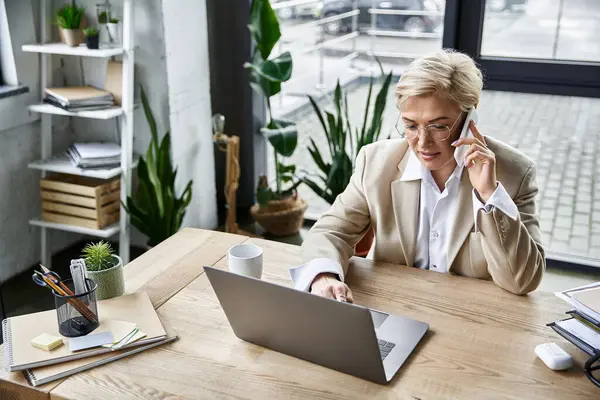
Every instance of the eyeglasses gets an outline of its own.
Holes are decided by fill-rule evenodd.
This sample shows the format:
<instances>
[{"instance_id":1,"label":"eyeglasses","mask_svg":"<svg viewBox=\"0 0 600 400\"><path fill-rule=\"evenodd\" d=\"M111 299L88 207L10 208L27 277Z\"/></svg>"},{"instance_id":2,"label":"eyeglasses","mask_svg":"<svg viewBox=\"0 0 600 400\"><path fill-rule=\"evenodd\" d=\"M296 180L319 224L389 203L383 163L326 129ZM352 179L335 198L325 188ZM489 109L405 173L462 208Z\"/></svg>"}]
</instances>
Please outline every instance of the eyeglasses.
<instances>
[{"instance_id":1,"label":"eyeglasses","mask_svg":"<svg viewBox=\"0 0 600 400\"><path fill-rule=\"evenodd\" d=\"M451 127L443 124L431 124L425 127L425 130L433 140L438 141L444 141L448 139L454 127L461 117L463 112L461 112ZM421 130L416 124L403 125L401 119L401 115L399 115L395 127L400 136L410 139L416 138Z\"/></svg>"}]
</instances>

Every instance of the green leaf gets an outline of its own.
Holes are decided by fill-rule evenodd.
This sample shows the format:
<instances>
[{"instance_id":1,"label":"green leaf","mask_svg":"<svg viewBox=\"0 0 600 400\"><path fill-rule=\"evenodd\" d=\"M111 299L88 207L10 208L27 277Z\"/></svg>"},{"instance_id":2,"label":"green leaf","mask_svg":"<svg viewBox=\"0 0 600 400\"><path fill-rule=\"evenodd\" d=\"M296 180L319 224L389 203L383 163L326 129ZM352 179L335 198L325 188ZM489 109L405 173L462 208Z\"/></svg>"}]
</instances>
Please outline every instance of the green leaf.
<instances>
[{"instance_id":1,"label":"green leaf","mask_svg":"<svg viewBox=\"0 0 600 400\"><path fill-rule=\"evenodd\" d=\"M278 166L279 173L289 173L294 174L296 170L296 166L292 164L293 165L285 165L279 162L278 163L277 168Z\"/></svg>"},{"instance_id":2,"label":"green leaf","mask_svg":"<svg viewBox=\"0 0 600 400\"><path fill-rule=\"evenodd\" d=\"M263 63L263 59L258 51L255 51L252 58L252 64L248 63L244 63L244 67L250 69L250 84L253 89L258 93L263 95L266 97L270 97L280 92L281 90L281 83L279 82L269 80L260 75L254 67L254 65L259 65Z\"/></svg>"},{"instance_id":3,"label":"green leaf","mask_svg":"<svg viewBox=\"0 0 600 400\"><path fill-rule=\"evenodd\" d=\"M318 105L312 96L309 95L308 97L311 104L314 110L317 115L326 136L328 145L329 145L330 154L332 154L334 150L331 143L331 139L327 124L326 124L321 111Z\"/></svg>"},{"instance_id":4,"label":"green leaf","mask_svg":"<svg viewBox=\"0 0 600 400\"><path fill-rule=\"evenodd\" d=\"M312 137L308 137L311 142L312 148L308 147L309 152L311 156L321 171L322 171L326 174L327 174L330 168L330 164L325 164L319 151Z\"/></svg>"},{"instance_id":5,"label":"green leaf","mask_svg":"<svg viewBox=\"0 0 600 400\"><path fill-rule=\"evenodd\" d=\"M313 192L324 200L328 203L331 204L333 203L332 196L328 193L327 193L326 189L321 187L313 181L308 178L304 177L305 178L302 178L303 183L313 190Z\"/></svg>"},{"instance_id":6,"label":"green leaf","mask_svg":"<svg viewBox=\"0 0 600 400\"><path fill-rule=\"evenodd\" d=\"M257 201L261 207L266 207L268 206L268 202L272 200L274 198L274 194L272 190L271 189L267 187L268 188L259 188L258 187L256 197L257 195Z\"/></svg>"},{"instance_id":7,"label":"green leaf","mask_svg":"<svg viewBox=\"0 0 600 400\"><path fill-rule=\"evenodd\" d=\"M366 129L370 105L372 91L373 83L373 79L371 76L370 80L368 94L366 104L362 129L357 141L357 150L356 148L357 154L365 143Z\"/></svg>"},{"instance_id":8,"label":"green leaf","mask_svg":"<svg viewBox=\"0 0 600 400\"><path fill-rule=\"evenodd\" d=\"M171 147L170 134L168 131L164 136L160 144L158 152L157 163L157 173L160 180L162 184L166 185L170 185L174 177L172 164L171 159Z\"/></svg>"},{"instance_id":9,"label":"green leaf","mask_svg":"<svg viewBox=\"0 0 600 400\"><path fill-rule=\"evenodd\" d=\"M273 119L267 128L261 129L262 134L267 138L277 153L285 157L290 157L293 153L297 145L298 135L296 124L293 122Z\"/></svg>"},{"instance_id":10,"label":"green leaf","mask_svg":"<svg viewBox=\"0 0 600 400\"><path fill-rule=\"evenodd\" d=\"M140 85L141 99L146 119L149 125L151 136L151 145L155 146L155 150L158 154L158 136L156 122L149 104L148 98L142 85Z\"/></svg>"},{"instance_id":11,"label":"green leaf","mask_svg":"<svg viewBox=\"0 0 600 400\"><path fill-rule=\"evenodd\" d=\"M156 163L152 148L151 144L148 148L146 153L148 177L150 183L149 187L150 186L156 197L156 203L158 214L161 218L164 214L164 207L162 195L162 187L156 168Z\"/></svg>"},{"instance_id":12,"label":"green leaf","mask_svg":"<svg viewBox=\"0 0 600 400\"><path fill-rule=\"evenodd\" d=\"M383 114L386 106L388 91L390 86L392 77L391 71L386 77L382 86L376 98L369 137L367 139L367 144L378 140L381 131L382 125Z\"/></svg>"},{"instance_id":13,"label":"green leaf","mask_svg":"<svg viewBox=\"0 0 600 400\"><path fill-rule=\"evenodd\" d=\"M339 151L340 147L339 138L339 134L338 130L335 116L329 112L326 112L326 116L328 121L329 127L329 131L331 135L330 139L331 139L332 146L334 151ZM332 154L334 153L333 151Z\"/></svg>"},{"instance_id":14,"label":"green leaf","mask_svg":"<svg viewBox=\"0 0 600 400\"><path fill-rule=\"evenodd\" d=\"M279 23L275 14L268 0L253 0L250 11L249 23L248 27L256 43L256 45L261 54L263 59L268 59L269 56L274 46L281 36Z\"/></svg>"},{"instance_id":15,"label":"green leaf","mask_svg":"<svg viewBox=\"0 0 600 400\"><path fill-rule=\"evenodd\" d=\"M291 77L293 66L291 54L286 52L273 59L254 64L245 62L244 67L249 68L256 72L257 74L271 82L283 82L288 81Z\"/></svg>"}]
</instances>

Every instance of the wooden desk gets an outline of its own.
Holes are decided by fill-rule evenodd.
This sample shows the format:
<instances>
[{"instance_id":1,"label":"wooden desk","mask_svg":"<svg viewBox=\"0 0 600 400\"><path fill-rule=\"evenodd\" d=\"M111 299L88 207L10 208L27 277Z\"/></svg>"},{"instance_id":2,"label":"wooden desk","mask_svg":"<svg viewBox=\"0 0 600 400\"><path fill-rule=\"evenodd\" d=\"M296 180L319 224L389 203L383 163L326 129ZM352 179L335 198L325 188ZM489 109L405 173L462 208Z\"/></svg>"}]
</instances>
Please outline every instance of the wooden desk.
<instances>
[{"instance_id":1,"label":"wooden desk","mask_svg":"<svg viewBox=\"0 0 600 400\"><path fill-rule=\"evenodd\" d=\"M454 398L573 399L598 398L599 392L584 376L580 366L585 356L554 334L545 324L562 316L567 306L550 294L536 293L521 297L513 295L488 282L357 259L353 261L348 280L357 302L366 306L405 315L428 322L432 328L417 350L389 385L382 386L334 371L244 342L235 337L201 267L210 264L226 269L226 249L232 244L248 240L264 248L264 280L290 285L288 268L300 264L299 247L220 233L186 229L127 266L128 290L144 289L148 291L162 319L174 328L180 340L71 377L41 391L21 386L23 398L80 399L128 399L303 398L396 398L423 399ZM552 372L533 353L534 345L551 340L558 342L574 355L579 365L568 372ZM1 388L14 386L16 378L4 375ZM159 273L170 277L164 283L157 279Z\"/></svg>"}]
</instances>

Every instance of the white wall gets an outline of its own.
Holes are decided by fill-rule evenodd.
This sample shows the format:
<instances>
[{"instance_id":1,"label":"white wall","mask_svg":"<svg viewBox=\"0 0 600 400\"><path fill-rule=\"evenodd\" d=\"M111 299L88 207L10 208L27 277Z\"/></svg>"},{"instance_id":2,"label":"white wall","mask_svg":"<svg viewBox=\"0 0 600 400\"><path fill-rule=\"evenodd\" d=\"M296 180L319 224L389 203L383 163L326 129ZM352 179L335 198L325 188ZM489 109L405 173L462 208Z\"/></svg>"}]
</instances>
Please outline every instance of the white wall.
<instances>
[{"instance_id":1,"label":"white wall","mask_svg":"<svg viewBox=\"0 0 600 400\"><path fill-rule=\"evenodd\" d=\"M186 226L213 228L217 227L217 216L211 117L210 80L209 72L207 23L205 2L196 0L179 0L175 3L171 0L162 0L170 112L171 135L173 154L173 159L178 168L177 186L181 192L189 179L193 179L192 199L183 223Z\"/></svg>"}]
</instances>

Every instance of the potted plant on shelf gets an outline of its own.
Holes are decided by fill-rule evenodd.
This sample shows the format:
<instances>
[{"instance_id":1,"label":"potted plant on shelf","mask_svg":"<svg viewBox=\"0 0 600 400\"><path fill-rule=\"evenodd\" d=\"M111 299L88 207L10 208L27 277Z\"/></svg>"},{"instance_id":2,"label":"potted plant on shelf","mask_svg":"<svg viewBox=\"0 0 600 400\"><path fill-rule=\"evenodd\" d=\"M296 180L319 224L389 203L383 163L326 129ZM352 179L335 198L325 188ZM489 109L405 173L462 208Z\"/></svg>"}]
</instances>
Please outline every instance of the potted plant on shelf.
<instances>
[{"instance_id":1,"label":"potted plant on shelf","mask_svg":"<svg viewBox=\"0 0 600 400\"><path fill-rule=\"evenodd\" d=\"M308 174L301 179L308 186L318 195L330 204L334 202L338 195L342 193L350 182L350 178L354 170L356 158L362 147L378 140L381 133L383 117L392 76L391 71L385 78L381 88L375 99L370 123L368 123L373 85L373 80L371 76L364 114L361 128L352 126L348 110L347 93L343 93L342 89L338 80L334 93L334 101L335 115L325 110L324 114L313 97L308 96L311 104L321 124L327 140L330 161L325 161L319 149L311 137L308 149L318 169L317 176L319 183ZM355 252L357 256L366 256L370 249L374 238L374 233L371 227L356 247ZM384 75L383 70L379 64L382 76Z\"/></svg>"},{"instance_id":2,"label":"potted plant on shelf","mask_svg":"<svg viewBox=\"0 0 600 400\"><path fill-rule=\"evenodd\" d=\"M88 49L99 49L99 30L93 27L88 27L90 28L85 28L83 31L85 39L85 42Z\"/></svg>"},{"instance_id":3,"label":"potted plant on shelf","mask_svg":"<svg viewBox=\"0 0 600 400\"><path fill-rule=\"evenodd\" d=\"M119 44L120 42L120 22L119 20L115 18L111 18L108 23L107 25L109 37L110 42L114 44Z\"/></svg>"},{"instance_id":4,"label":"potted plant on shelf","mask_svg":"<svg viewBox=\"0 0 600 400\"><path fill-rule=\"evenodd\" d=\"M268 122L260 131L269 140L274 152L275 171L274 188L269 184L266 176L260 176L256 193L257 203L251 207L251 213L255 220L269 233L276 236L285 236L297 233L302 225L304 213L307 207L306 202L297 195L296 188L302 181L295 178L296 165L286 164L280 157L291 157L297 145L297 126L292 122L273 118L270 99L281 91L281 84L289 80L292 72L292 60L290 52L286 52L270 59L271 53L281 34L278 20L268 0L253 0L250 12L249 28L256 46L250 62L245 63L244 67L250 70L250 84L254 91L265 98Z\"/></svg>"},{"instance_id":5,"label":"potted plant on shelf","mask_svg":"<svg viewBox=\"0 0 600 400\"><path fill-rule=\"evenodd\" d=\"M84 259L88 276L97 286L96 294L97 300L107 299L123 295L124 289L123 263L120 257L115 254L109 243L100 240L100 242L87 244L82 251L82 258Z\"/></svg>"},{"instance_id":6,"label":"potted plant on shelf","mask_svg":"<svg viewBox=\"0 0 600 400\"><path fill-rule=\"evenodd\" d=\"M55 19L55 24L59 27L61 39L68 45L72 47L76 47L83 42L82 31L81 32L82 21L84 14L84 8L76 6L75 1L73 1L71 5L65 5L58 10Z\"/></svg>"},{"instance_id":7,"label":"potted plant on shelf","mask_svg":"<svg viewBox=\"0 0 600 400\"><path fill-rule=\"evenodd\" d=\"M137 168L138 186L135 198L127 197L126 202L123 206L131 217L131 222L137 229L148 237L147 246L153 247L177 232L180 228L182 221L192 197L192 179L188 182L181 196L176 195L175 181L177 170L172 169L170 135L168 131L159 143L156 123L145 92L141 86L141 99L146 118L150 127L151 139L147 150L145 159L141 156Z\"/></svg>"}]
</instances>

